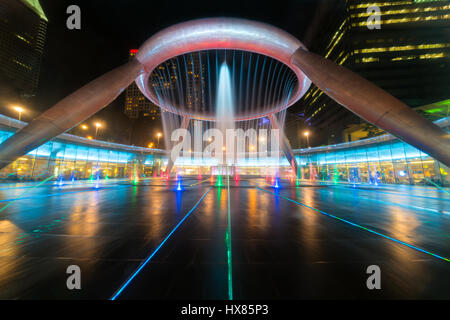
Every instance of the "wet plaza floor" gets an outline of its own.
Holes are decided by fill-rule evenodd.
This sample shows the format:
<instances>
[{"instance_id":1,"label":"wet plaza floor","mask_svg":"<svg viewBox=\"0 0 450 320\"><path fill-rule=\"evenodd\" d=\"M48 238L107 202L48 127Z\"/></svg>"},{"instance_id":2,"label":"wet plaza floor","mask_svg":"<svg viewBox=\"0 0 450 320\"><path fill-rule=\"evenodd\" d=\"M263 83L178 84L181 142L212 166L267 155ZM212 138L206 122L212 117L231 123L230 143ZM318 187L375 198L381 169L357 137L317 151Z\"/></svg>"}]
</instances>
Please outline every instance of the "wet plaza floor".
<instances>
[{"instance_id":1,"label":"wet plaza floor","mask_svg":"<svg viewBox=\"0 0 450 320\"><path fill-rule=\"evenodd\" d=\"M127 181L109 181L96 188L87 182L44 185L28 184L0 185L0 299L166 299L420 299L450 299L450 197L449 190L426 187L384 185L380 186L311 183L303 181L298 185L287 180L280 180L281 188L275 189L263 178L242 178L238 181L223 179L221 188L205 176L205 180L183 179L183 191L176 191L176 182L157 178L140 180L137 184ZM368 290L366 268L371 265L379 265L381 272L381 290ZM81 290L68 290L66 268L75 264L81 269Z\"/></svg>"}]
</instances>

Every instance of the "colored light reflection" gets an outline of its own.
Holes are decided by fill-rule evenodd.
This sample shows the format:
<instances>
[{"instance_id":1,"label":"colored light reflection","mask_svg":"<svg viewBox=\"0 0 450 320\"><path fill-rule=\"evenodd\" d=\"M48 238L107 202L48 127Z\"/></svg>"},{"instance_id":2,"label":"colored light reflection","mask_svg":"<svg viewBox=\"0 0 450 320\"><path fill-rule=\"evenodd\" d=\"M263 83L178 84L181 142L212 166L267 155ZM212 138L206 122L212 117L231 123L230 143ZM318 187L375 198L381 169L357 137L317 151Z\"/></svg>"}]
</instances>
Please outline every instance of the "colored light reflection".
<instances>
[{"instance_id":1,"label":"colored light reflection","mask_svg":"<svg viewBox=\"0 0 450 320\"><path fill-rule=\"evenodd\" d=\"M218 187L222 187L223 185L222 181L222 177L220 174L217 178L216 185Z\"/></svg>"},{"instance_id":2,"label":"colored light reflection","mask_svg":"<svg viewBox=\"0 0 450 320\"><path fill-rule=\"evenodd\" d=\"M228 225L226 233L227 256L228 274L228 294L229 300L233 300L232 277L232 258L231 235L231 211L230 206L231 208L230 199L230 188L228 170L228 165L227 167L227 194L228 192L227 199L227 219Z\"/></svg>"},{"instance_id":3,"label":"colored light reflection","mask_svg":"<svg viewBox=\"0 0 450 320\"><path fill-rule=\"evenodd\" d=\"M53 175L45 179L34 186L28 189L24 192L17 198L13 200L12 200L7 204L1 208L0 209L0 213L2 212L14 202L14 201L19 200L20 200L22 196L31 191L35 188L38 187L43 184L55 177L54 175Z\"/></svg>"},{"instance_id":4,"label":"colored light reflection","mask_svg":"<svg viewBox=\"0 0 450 320\"><path fill-rule=\"evenodd\" d=\"M58 182L58 186L61 187L63 184L63 176L61 175Z\"/></svg>"},{"instance_id":5,"label":"colored light reflection","mask_svg":"<svg viewBox=\"0 0 450 320\"><path fill-rule=\"evenodd\" d=\"M315 208L302 203L291 199L281 195L258 187L256 188L262 191L266 192L294 203L308 208L327 216L340 221L356 227L390 240L398 243L418 251L432 256L445 261L450 262L450 259L436 254L423 249L412 245L402 241L380 233L371 229L365 227L357 224L345 219L336 216Z\"/></svg>"},{"instance_id":6,"label":"colored light reflection","mask_svg":"<svg viewBox=\"0 0 450 320\"><path fill-rule=\"evenodd\" d=\"M178 191L182 191L183 189L182 185L182 181L181 176L178 176L177 179L177 185L176 190Z\"/></svg>"},{"instance_id":7,"label":"colored light reflection","mask_svg":"<svg viewBox=\"0 0 450 320\"><path fill-rule=\"evenodd\" d=\"M183 218L172 230L164 239L159 245L127 280L115 293L110 299L111 300L116 300L117 298L130 283L137 275L150 261L153 257L161 248L165 243L174 233L180 226L192 213L195 210L212 188L213 187L210 187L193 207Z\"/></svg>"},{"instance_id":8,"label":"colored light reflection","mask_svg":"<svg viewBox=\"0 0 450 320\"><path fill-rule=\"evenodd\" d=\"M280 188L279 178L280 177L276 176L273 183L272 187L276 189Z\"/></svg>"}]
</instances>

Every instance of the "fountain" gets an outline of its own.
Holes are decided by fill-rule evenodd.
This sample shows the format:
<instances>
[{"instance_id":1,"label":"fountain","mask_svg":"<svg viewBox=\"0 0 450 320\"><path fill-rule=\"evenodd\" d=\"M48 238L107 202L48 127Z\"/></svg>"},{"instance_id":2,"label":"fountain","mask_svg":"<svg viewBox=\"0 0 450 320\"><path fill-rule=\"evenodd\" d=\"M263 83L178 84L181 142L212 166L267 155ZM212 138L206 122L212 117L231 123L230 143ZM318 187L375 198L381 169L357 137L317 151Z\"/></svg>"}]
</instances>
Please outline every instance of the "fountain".
<instances>
[{"instance_id":1,"label":"fountain","mask_svg":"<svg viewBox=\"0 0 450 320\"><path fill-rule=\"evenodd\" d=\"M226 150L226 133L228 129L234 129L234 109L232 87L230 74L229 69L225 61L220 67L218 84L217 88L216 109L216 118L217 128L222 132L223 140L220 147L223 150L225 150L223 157L224 161L221 163L226 164L231 155L234 160L234 150ZM224 173L220 170L222 175Z\"/></svg>"}]
</instances>

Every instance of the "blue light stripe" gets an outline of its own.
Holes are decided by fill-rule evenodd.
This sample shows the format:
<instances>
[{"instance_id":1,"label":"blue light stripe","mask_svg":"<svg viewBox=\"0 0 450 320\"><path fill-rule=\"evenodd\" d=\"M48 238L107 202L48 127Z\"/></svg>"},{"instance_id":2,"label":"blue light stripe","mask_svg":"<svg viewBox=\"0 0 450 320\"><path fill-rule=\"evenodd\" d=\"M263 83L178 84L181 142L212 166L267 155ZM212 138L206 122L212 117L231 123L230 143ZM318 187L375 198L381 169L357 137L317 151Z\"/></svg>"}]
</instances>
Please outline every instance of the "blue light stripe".
<instances>
[{"instance_id":1,"label":"blue light stripe","mask_svg":"<svg viewBox=\"0 0 450 320\"><path fill-rule=\"evenodd\" d=\"M450 259L436 254L420 248L391 237L380 233L371 229L362 226L347 220L328 213L299 202L278 194L272 192L258 187L255 187L258 189L284 199L313 210L330 217L367 231L403 245L421 252L432 256L450 263Z\"/></svg>"},{"instance_id":2,"label":"blue light stripe","mask_svg":"<svg viewBox=\"0 0 450 320\"><path fill-rule=\"evenodd\" d=\"M391 205L398 206L403 208L412 209L420 211L427 211L441 214L445 214L449 215L450 213L449 211L434 209L430 208L426 208L417 206L400 204L395 202L386 201L377 199L374 199L363 197L358 196L358 199L366 200L371 201L379 202L387 205Z\"/></svg>"},{"instance_id":3,"label":"blue light stripe","mask_svg":"<svg viewBox=\"0 0 450 320\"><path fill-rule=\"evenodd\" d=\"M421 207L417 206L401 204L395 202L387 201L371 198L362 197L358 195L358 199L360 199L370 201L379 202L388 205L393 205L409 209L412 209L420 211L428 211L441 214L445 214L449 215L450 213L449 211L441 210L430 208ZM329 189L325 191L333 192L333 191ZM321 190L324 191L326 190Z\"/></svg>"},{"instance_id":4,"label":"blue light stripe","mask_svg":"<svg viewBox=\"0 0 450 320\"><path fill-rule=\"evenodd\" d=\"M352 188L350 189L350 185L348 186L342 186L330 184L326 184L329 186L336 188L348 189L349 190L366 191L375 192L378 194L384 194L400 196L407 197L421 198L428 199L439 200L446 201L450 201L450 198L440 198L428 196L414 195L410 194L406 194L390 192L377 190L365 189ZM435 190L438 191L440 190Z\"/></svg>"},{"instance_id":5,"label":"blue light stripe","mask_svg":"<svg viewBox=\"0 0 450 320\"><path fill-rule=\"evenodd\" d=\"M184 217L172 230L164 239L158 246L150 255L138 268L128 279L116 292L110 299L111 300L116 300L116 299L130 283L137 275L149 262L153 257L165 243L179 227L190 215L198 206L209 192L213 188L211 187L210 187L193 207Z\"/></svg>"},{"instance_id":6,"label":"blue light stripe","mask_svg":"<svg viewBox=\"0 0 450 320\"><path fill-rule=\"evenodd\" d=\"M96 191L107 190L119 188L123 188L126 186L116 186L112 187L106 187L108 188L101 187L97 188L91 187L86 187L86 189L77 191L63 192L57 192L48 194L31 196L6 199L0 200L0 203L7 202L9 202L23 200L35 199L44 198L55 196L65 195L70 194L85 192Z\"/></svg>"}]
</instances>

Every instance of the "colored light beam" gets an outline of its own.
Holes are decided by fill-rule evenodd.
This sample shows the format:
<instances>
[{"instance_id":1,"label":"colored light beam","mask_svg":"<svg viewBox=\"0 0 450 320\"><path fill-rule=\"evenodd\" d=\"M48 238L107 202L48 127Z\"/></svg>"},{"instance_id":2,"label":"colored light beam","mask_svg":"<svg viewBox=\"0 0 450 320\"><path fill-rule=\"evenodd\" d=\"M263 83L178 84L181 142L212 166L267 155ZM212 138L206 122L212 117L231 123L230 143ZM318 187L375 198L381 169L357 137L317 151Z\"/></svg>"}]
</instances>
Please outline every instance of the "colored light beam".
<instances>
[{"instance_id":1,"label":"colored light beam","mask_svg":"<svg viewBox=\"0 0 450 320\"><path fill-rule=\"evenodd\" d=\"M204 180L193 184L189 185L190 187L193 186L203 183L210 180L210 178L208 178Z\"/></svg>"},{"instance_id":2,"label":"colored light beam","mask_svg":"<svg viewBox=\"0 0 450 320\"><path fill-rule=\"evenodd\" d=\"M364 200L377 202L388 205L392 205L401 207L409 209L412 209L420 211L428 211L430 212L449 215L450 213L449 211L435 209L431 208L427 208L418 206L410 205L400 204L396 202L386 201L377 199L362 197L358 194L357 198L359 199L357 200ZM328 192L334 192L330 189L325 190Z\"/></svg>"},{"instance_id":3,"label":"colored light beam","mask_svg":"<svg viewBox=\"0 0 450 320\"><path fill-rule=\"evenodd\" d=\"M231 235L231 228L230 199L230 188L228 170L228 165L227 168L227 190L228 196L227 194L228 214L228 225L226 233L226 238L225 238L227 246L227 252L228 272L228 294L229 300L233 300L232 276L232 256Z\"/></svg>"},{"instance_id":4,"label":"colored light beam","mask_svg":"<svg viewBox=\"0 0 450 320\"><path fill-rule=\"evenodd\" d=\"M179 227L191 214L198 206L209 192L213 188L211 187L210 187L193 207L183 218L172 230L164 239L158 246L146 259L138 268L128 279L115 293L110 299L111 300L116 300L117 298L123 291L131 282L137 275L149 262L153 257L165 243Z\"/></svg>"},{"instance_id":5,"label":"colored light beam","mask_svg":"<svg viewBox=\"0 0 450 320\"><path fill-rule=\"evenodd\" d=\"M377 190L364 189L364 191L376 192L378 194L384 194L400 196L407 197L421 198L426 199L430 199L446 201L450 201L450 198L440 198L428 196L424 196L408 194L401 193L389 192ZM332 187L337 188L346 188L346 186L338 186L340 185L335 186L331 185Z\"/></svg>"},{"instance_id":6,"label":"colored light beam","mask_svg":"<svg viewBox=\"0 0 450 320\"><path fill-rule=\"evenodd\" d=\"M432 184L436 187L442 191L448 193L446 194L450 194L450 192L449 192L437 184L431 180L425 177L424 178L425 180Z\"/></svg>"},{"instance_id":7,"label":"colored light beam","mask_svg":"<svg viewBox=\"0 0 450 320\"><path fill-rule=\"evenodd\" d=\"M360 199L377 202L382 203L388 205L393 205L405 208L418 210L421 211L427 211L442 214L450 214L450 212L448 211L422 207L411 205L407 205L401 204L394 202L386 201L377 199L373 199L364 197L358 196L358 199Z\"/></svg>"},{"instance_id":8,"label":"colored light beam","mask_svg":"<svg viewBox=\"0 0 450 320\"><path fill-rule=\"evenodd\" d=\"M62 192L57 192L49 194L40 195L24 197L13 198L11 199L6 199L0 200L0 203L14 201L24 200L33 199L44 198L63 195L79 193L85 192L89 192L93 190L97 191L115 189L124 188L128 186L115 186L113 187L99 189L95 189L91 188L83 190L78 191Z\"/></svg>"},{"instance_id":9,"label":"colored light beam","mask_svg":"<svg viewBox=\"0 0 450 320\"><path fill-rule=\"evenodd\" d=\"M369 232L375 234L392 241L403 245L423 253L425 253L434 257L445 261L450 262L450 259L436 254L423 249L412 245L402 241L380 233L371 229L362 226L347 220L328 213L324 211L311 207L307 205L278 194L272 192L258 187L255 188L282 198L289 201L294 203L308 208L330 217L332 218L351 225Z\"/></svg>"},{"instance_id":10,"label":"colored light beam","mask_svg":"<svg viewBox=\"0 0 450 320\"><path fill-rule=\"evenodd\" d=\"M48 181L54 177L56 176L54 175L51 176L44 180L39 183L31 188L23 192L19 197L12 200L7 204L1 208L0 209L0 213L2 212L13 203L13 202L21 199L21 195L22 196L29 192L35 188L39 186Z\"/></svg>"}]
</instances>

